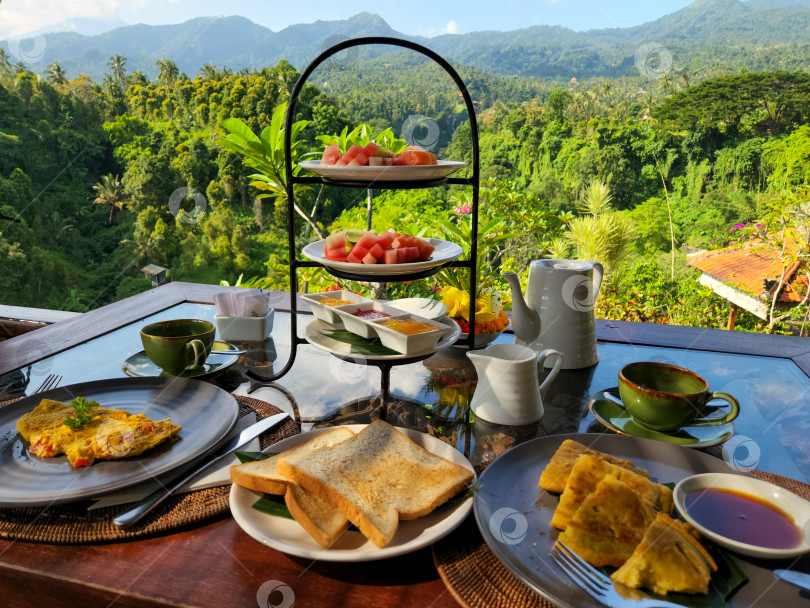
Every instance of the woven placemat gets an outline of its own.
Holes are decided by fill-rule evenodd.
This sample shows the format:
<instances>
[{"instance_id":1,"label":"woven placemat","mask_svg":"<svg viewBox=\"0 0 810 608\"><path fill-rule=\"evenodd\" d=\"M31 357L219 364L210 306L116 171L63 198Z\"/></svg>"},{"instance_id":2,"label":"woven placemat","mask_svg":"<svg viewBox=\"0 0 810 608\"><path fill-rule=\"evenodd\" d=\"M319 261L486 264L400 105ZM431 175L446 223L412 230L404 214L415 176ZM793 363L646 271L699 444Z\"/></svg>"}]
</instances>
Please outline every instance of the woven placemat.
<instances>
[{"instance_id":1,"label":"woven placemat","mask_svg":"<svg viewBox=\"0 0 810 608\"><path fill-rule=\"evenodd\" d=\"M483 539L471 514L460 527L432 546L434 561L441 577L450 593L463 608L555 608L557 605L540 596L509 571L492 552ZM789 490L810 501L810 485L780 475L751 470L754 476Z\"/></svg>"},{"instance_id":2,"label":"woven placemat","mask_svg":"<svg viewBox=\"0 0 810 608\"><path fill-rule=\"evenodd\" d=\"M228 498L230 490L230 485L191 492L171 497L158 507L140 524L133 529L124 531L118 530L112 523L112 519L126 508L124 504L116 506L87 511L88 501L45 507L0 509L0 538L14 540L62 544L86 544L138 538L163 534L219 516L229 510ZM280 413L280 409L263 401L243 396L235 396L240 406L239 417L255 412L259 419ZM299 425L289 418L284 424L261 436L262 449L277 441L300 433Z\"/></svg>"}]
</instances>

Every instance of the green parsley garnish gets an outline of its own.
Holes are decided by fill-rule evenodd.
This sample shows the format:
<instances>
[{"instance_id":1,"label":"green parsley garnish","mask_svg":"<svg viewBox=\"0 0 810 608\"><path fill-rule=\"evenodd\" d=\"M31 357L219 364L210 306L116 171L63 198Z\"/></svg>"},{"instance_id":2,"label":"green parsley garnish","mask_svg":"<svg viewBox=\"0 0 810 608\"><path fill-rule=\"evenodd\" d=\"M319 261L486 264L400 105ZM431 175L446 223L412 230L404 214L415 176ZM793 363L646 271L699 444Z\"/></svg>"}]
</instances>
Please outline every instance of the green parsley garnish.
<instances>
[{"instance_id":1,"label":"green parsley garnish","mask_svg":"<svg viewBox=\"0 0 810 608\"><path fill-rule=\"evenodd\" d=\"M92 408L100 406L97 401L89 401L82 397L77 397L71 401L69 405L74 409L75 416L66 418L63 423L74 430L79 429L91 420L93 416L90 412Z\"/></svg>"}]
</instances>

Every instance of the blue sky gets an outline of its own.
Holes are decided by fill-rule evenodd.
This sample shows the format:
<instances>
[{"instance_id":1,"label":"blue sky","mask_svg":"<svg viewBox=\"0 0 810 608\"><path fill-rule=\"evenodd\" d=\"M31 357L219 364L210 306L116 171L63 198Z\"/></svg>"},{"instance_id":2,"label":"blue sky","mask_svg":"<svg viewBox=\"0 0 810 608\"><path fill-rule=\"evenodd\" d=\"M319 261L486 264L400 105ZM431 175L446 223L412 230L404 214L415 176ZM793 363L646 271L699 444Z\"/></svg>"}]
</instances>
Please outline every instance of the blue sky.
<instances>
[{"instance_id":1,"label":"blue sky","mask_svg":"<svg viewBox=\"0 0 810 608\"><path fill-rule=\"evenodd\" d=\"M513 30L534 25L560 25L577 30L633 26L653 20L687 6L693 0L488 0L375 0L281 0L0 0L0 39L19 35L75 18L119 19L129 23L165 24L182 22L197 16L242 15L275 31L292 24L347 18L363 11L378 13L395 29L406 34L432 37L445 33L463 33L485 30Z\"/></svg>"}]
</instances>

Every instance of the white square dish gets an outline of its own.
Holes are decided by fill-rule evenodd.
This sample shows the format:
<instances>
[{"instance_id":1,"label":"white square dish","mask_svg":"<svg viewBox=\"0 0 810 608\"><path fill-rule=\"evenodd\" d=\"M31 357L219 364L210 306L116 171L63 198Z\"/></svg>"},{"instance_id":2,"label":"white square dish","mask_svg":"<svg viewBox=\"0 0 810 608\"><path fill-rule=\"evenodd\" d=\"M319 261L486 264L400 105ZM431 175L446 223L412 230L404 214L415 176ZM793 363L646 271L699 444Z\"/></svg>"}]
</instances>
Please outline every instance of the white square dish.
<instances>
[{"instance_id":1,"label":"white square dish","mask_svg":"<svg viewBox=\"0 0 810 608\"><path fill-rule=\"evenodd\" d=\"M377 338L377 333L374 326L370 322L374 319L368 319L357 316L353 313L360 312L367 312L380 313L392 317L404 316L402 311L376 301L366 301L361 303L339 306L335 307L333 310L343 322L345 328L349 331L368 339ZM381 316L379 320L385 320Z\"/></svg>"},{"instance_id":2,"label":"white square dish","mask_svg":"<svg viewBox=\"0 0 810 608\"><path fill-rule=\"evenodd\" d=\"M272 330L274 317L274 309L271 308L265 317L234 317L214 316L214 322L218 339L226 341L254 341L258 342L263 341L269 336Z\"/></svg>"},{"instance_id":3,"label":"white square dish","mask_svg":"<svg viewBox=\"0 0 810 608\"><path fill-rule=\"evenodd\" d=\"M388 327L382 324L390 319L378 319L367 322L375 328L378 337L383 345L402 354L407 355L421 353L434 348L442 336L453 329L448 325L434 321L412 314L404 314L392 318L398 321L414 321L436 329L409 335Z\"/></svg>"},{"instance_id":4,"label":"white square dish","mask_svg":"<svg viewBox=\"0 0 810 608\"><path fill-rule=\"evenodd\" d=\"M338 300L346 300L353 304L372 301L370 299L347 290L340 290L301 295L301 299L307 302L316 318L333 325L341 322L340 318L334 311L335 306L324 304L321 301L328 298L334 298Z\"/></svg>"}]
</instances>

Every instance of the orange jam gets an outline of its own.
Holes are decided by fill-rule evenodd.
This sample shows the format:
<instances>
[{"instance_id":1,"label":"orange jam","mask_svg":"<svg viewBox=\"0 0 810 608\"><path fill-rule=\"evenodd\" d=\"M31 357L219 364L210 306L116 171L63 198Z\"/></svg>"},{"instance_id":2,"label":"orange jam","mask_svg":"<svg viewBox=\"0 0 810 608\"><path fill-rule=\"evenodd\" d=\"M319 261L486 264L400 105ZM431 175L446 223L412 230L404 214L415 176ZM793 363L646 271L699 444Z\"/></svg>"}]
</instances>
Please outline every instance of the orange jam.
<instances>
[{"instance_id":1,"label":"orange jam","mask_svg":"<svg viewBox=\"0 0 810 608\"><path fill-rule=\"evenodd\" d=\"M399 332L407 335L411 335L433 331L437 331L435 327L410 319L398 319L389 319L380 323L382 325Z\"/></svg>"},{"instance_id":2,"label":"orange jam","mask_svg":"<svg viewBox=\"0 0 810 608\"><path fill-rule=\"evenodd\" d=\"M319 303L329 306L336 306L343 305L352 304L352 302L348 300L331 297L327 297L319 300Z\"/></svg>"}]
</instances>

